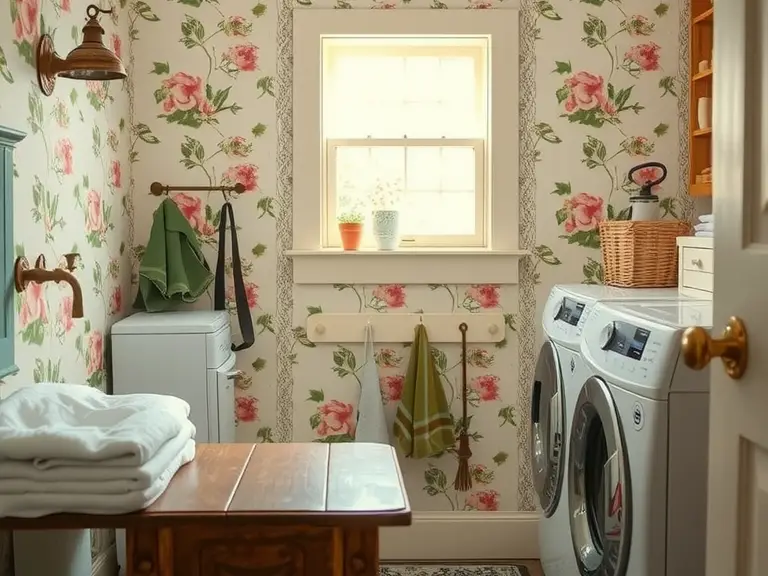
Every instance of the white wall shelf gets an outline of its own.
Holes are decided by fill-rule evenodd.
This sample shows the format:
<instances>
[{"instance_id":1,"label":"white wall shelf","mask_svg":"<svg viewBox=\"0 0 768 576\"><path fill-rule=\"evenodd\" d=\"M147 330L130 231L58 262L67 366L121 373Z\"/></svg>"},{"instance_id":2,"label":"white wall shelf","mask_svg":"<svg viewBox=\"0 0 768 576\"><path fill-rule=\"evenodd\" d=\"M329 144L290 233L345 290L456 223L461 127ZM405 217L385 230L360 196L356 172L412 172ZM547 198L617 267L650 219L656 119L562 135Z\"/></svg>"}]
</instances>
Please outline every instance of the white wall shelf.
<instances>
[{"instance_id":1,"label":"white wall shelf","mask_svg":"<svg viewBox=\"0 0 768 576\"><path fill-rule=\"evenodd\" d=\"M298 250L294 249L286 253L293 260L294 280L295 284L383 284L392 283L415 284L517 284L519 277L519 259L530 256L529 252L521 250L424 249L401 249L394 251L376 251L372 250L344 251L338 249Z\"/></svg>"},{"instance_id":2,"label":"white wall shelf","mask_svg":"<svg viewBox=\"0 0 768 576\"><path fill-rule=\"evenodd\" d=\"M367 324L370 323L373 329L373 338L375 343L404 343L413 341L416 326L421 322L425 325L430 342L456 343L462 341L459 326L462 322L467 323L467 342L480 343L493 343L502 341L505 337L505 323L503 314L499 313L406 313L320 313L309 316L307 322L307 336L313 343L343 343L364 342Z\"/></svg>"}]
</instances>

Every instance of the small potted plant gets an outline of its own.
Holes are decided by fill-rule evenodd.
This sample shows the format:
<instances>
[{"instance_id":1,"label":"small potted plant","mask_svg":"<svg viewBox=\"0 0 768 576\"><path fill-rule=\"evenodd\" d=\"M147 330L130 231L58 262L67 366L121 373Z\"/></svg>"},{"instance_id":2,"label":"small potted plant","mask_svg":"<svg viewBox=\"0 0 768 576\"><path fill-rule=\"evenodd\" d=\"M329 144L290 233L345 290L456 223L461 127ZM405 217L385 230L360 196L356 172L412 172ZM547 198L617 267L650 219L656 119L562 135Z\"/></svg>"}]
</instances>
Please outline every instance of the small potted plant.
<instances>
[{"instance_id":1,"label":"small potted plant","mask_svg":"<svg viewBox=\"0 0 768 576\"><path fill-rule=\"evenodd\" d=\"M358 250L362 237L364 217L359 212L349 211L340 214L338 218L338 225L343 249L351 251Z\"/></svg>"},{"instance_id":2,"label":"small potted plant","mask_svg":"<svg viewBox=\"0 0 768 576\"><path fill-rule=\"evenodd\" d=\"M400 239L398 206L403 187L399 179L392 180L377 180L371 198L372 212L373 234L379 250L394 250L398 247Z\"/></svg>"}]
</instances>

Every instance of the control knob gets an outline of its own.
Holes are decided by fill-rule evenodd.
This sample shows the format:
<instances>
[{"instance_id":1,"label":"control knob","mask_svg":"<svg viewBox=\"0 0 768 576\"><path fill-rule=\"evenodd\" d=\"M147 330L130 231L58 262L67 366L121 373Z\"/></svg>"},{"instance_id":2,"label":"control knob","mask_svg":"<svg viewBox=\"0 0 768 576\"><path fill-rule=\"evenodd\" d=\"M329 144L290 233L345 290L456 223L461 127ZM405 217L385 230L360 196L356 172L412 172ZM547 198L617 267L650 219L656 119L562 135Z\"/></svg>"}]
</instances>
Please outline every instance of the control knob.
<instances>
[{"instance_id":1,"label":"control knob","mask_svg":"<svg viewBox=\"0 0 768 576\"><path fill-rule=\"evenodd\" d=\"M615 322L610 322L604 326L600 333L600 347L604 350L608 349L613 342L615 338L617 331L616 327Z\"/></svg>"},{"instance_id":2,"label":"control knob","mask_svg":"<svg viewBox=\"0 0 768 576\"><path fill-rule=\"evenodd\" d=\"M558 320L562 312L565 305L565 299L561 299L560 301L556 303L553 309L554 310L553 319L554 321Z\"/></svg>"}]
</instances>

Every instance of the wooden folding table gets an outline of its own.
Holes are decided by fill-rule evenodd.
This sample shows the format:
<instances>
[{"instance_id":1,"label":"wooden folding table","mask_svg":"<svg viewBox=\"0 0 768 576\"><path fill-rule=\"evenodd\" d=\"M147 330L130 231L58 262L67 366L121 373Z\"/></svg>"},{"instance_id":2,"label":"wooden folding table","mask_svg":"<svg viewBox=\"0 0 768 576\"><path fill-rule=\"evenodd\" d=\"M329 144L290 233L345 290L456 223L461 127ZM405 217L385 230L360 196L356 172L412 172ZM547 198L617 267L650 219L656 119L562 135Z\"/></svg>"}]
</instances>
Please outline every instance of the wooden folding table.
<instances>
[{"instance_id":1,"label":"wooden folding table","mask_svg":"<svg viewBox=\"0 0 768 576\"><path fill-rule=\"evenodd\" d=\"M127 536L127 576L378 576L378 530L384 526L402 526L411 524L411 511L394 450L389 446L359 443L309 443L301 444L198 444L196 459L178 472L161 498L144 512L111 516L65 514L33 519L0 518L0 530L73 530L91 528L125 528Z\"/></svg>"}]
</instances>

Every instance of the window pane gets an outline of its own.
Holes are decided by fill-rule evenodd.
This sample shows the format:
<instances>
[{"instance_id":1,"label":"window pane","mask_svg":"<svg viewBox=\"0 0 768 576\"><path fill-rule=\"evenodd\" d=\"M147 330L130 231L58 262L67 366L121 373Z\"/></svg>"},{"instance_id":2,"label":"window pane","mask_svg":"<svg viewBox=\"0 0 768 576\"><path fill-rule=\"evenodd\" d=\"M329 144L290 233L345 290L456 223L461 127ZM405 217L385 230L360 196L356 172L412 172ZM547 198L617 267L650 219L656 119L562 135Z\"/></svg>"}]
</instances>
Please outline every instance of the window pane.
<instances>
[{"instance_id":1,"label":"window pane","mask_svg":"<svg viewBox=\"0 0 768 576\"><path fill-rule=\"evenodd\" d=\"M422 138L430 138L441 137L448 134L450 128L440 102L410 102L402 105L402 114L400 117L402 124L402 133L397 137Z\"/></svg>"},{"instance_id":2,"label":"window pane","mask_svg":"<svg viewBox=\"0 0 768 576\"><path fill-rule=\"evenodd\" d=\"M441 59L436 57L410 57L404 59L405 67L405 100L413 102L426 102L439 101L442 92L440 83Z\"/></svg>"},{"instance_id":3,"label":"window pane","mask_svg":"<svg viewBox=\"0 0 768 576\"><path fill-rule=\"evenodd\" d=\"M475 153L474 149L466 147L454 147L450 148L442 148L441 163L442 190L459 191L473 190L475 186Z\"/></svg>"},{"instance_id":4,"label":"window pane","mask_svg":"<svg viewBox=\"0 0 768 576\"><path fill-rule=\"evenodd\" d=\"M407 196L407 200L401 214L401 233L405 236L434 236L475 235L475 191L453 192L425 191L410 191Z\"/></svg>"},{"instance_id":5,"label":"window pane","mask_svg":"<svg viewBox=\"0 0 768 576\"><path fill-rule=\"evenodd\" d=\"M475 62L472 58L464 57L447 57L440 59L440 72L438 84L438 91L445 96L447 100L457 101L461 103L470 103L475 101L477 88L475 80Z\"/></svg>"},{"instance_id":6,"label":"window pane","mask_svg":"<svg viewBox=\"0 0 768 576\"><path fill-rule=\"evenodd\" d=\"M405 180L405 149L401 147L338 147L336 159L336 180L337 192L336 205L337 215L343 212L354 211L367 216L371 211L373 191L377 183L382 181L394 184Z\"/></svg>"},{"instance_id":7,"label":"window pane","mask_svg":"<svg viewBox=\"0 0 768 576\"><path fill-rule=\"evenodd\" d=\"M476 207L475 176L476 153L472 147L343 147L336 148L336 215L342 212L356 211L368 217L375 205L377 184L382 184L395 189L395 207L400 211L401 233L405 236L440 236L475 235Z\"/></svg>"},{"instance_id":8,"label":"window pane","mask_svg":"<svg viewBox=\"0 0 768 576\"><path fill-rule=\"evenodd\" d=\"M485 87L478 85L477 59L470 56L451 56L450 52L436 55L409 55L401 49L391 56L378 54L356 55L349 50L342 52L331 52L332 60L325 80L327 87L324 100L325 119L324 132L330 138L397 138L482 137L485 131L484 113L480 103L485 97Z\"/></svg>"},{"instance_id":9,"label":"window pane","mask_svg":"<svg viewBox=\"0 0 768 576\"><path fill-rule=\"evenodd\" d=\"M442 167L441 156L441 149L434 147L416 147L407 149L406 186L408 190L441 190L441 171Z\"/></svg>"}]
</instances>

